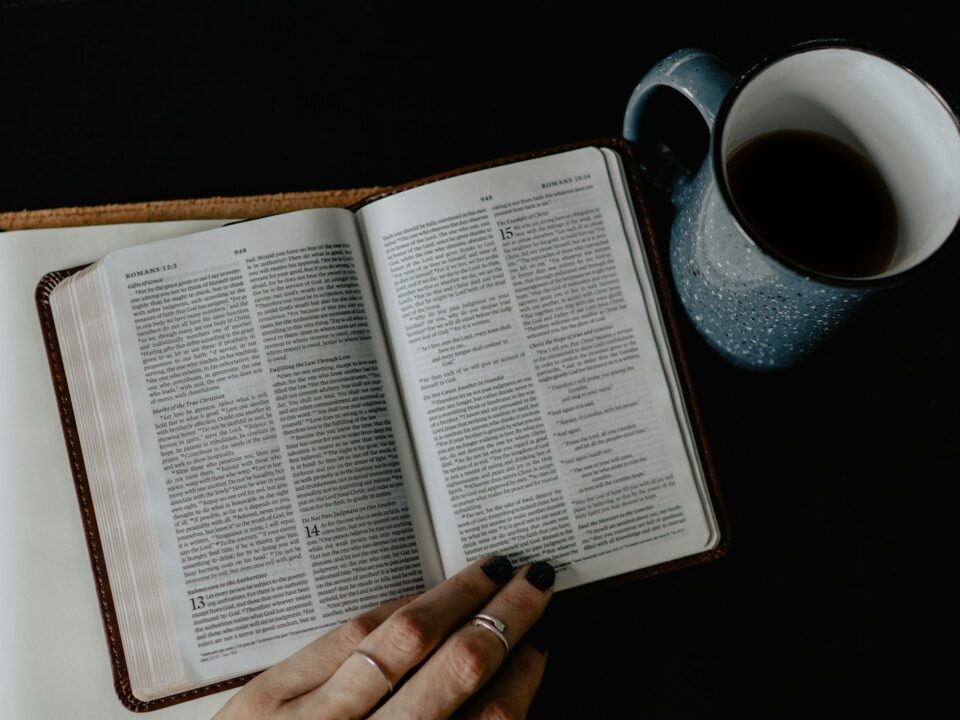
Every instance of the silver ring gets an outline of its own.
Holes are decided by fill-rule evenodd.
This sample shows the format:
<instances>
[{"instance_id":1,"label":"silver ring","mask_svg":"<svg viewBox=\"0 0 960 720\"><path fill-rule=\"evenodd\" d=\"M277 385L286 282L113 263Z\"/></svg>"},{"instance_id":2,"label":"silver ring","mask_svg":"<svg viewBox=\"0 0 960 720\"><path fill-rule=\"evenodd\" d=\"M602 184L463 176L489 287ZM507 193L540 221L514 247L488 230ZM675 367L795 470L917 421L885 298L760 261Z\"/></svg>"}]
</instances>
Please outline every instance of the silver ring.
<instances>
[{"instance_id":1,"label":"silver ring","mask_svg":"<svg viewBox=\"0 0 960 720\"><path fill-rule=\"evenodd\" d=\"M477 614L472 619L472 624L487 629L495 635L503 645L506 653L509 653L510 649L509 643L504 634L506 627L505 623L491 616L484 614Z\"/></svg>"},{"instance_id":2,"label":"silver ring","mask_svg":"<svg viewBox=\"0 0 960 720\"><path fill-rule=\"evenodd\" d=\"M506 633L506 624L494 617L487 614L481 613L474 616L474 618L486 620L495 626L497 630L501 633Z\"/></svg>"},{"instance_id":3,"label":"silver ring","mask_svg":"<svg viewBox=\"0 0 960 720\"><path fill-rule=\"evenodd\" d=\"M394 693L394 688L393 684L384 668L373 657L361 650L356 649L351 653L362 658L379 671L388 686L390 694Z\"/></svg>"}]
</instances>

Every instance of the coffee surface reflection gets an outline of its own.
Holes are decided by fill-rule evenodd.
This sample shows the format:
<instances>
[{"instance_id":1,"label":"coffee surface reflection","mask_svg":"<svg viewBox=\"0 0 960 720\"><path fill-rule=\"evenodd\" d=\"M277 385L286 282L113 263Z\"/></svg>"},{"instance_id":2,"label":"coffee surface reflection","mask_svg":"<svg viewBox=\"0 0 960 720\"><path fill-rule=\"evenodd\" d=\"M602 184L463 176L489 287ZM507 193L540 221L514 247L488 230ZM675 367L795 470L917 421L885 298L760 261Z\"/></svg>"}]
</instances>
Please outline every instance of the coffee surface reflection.
<instances>
[{"instance_id":1,"label":"coffee surface reflection","mask_svg":"<svg viewBox=\"0 0 960 720\"><path fill-rule=\"evenodd\" d=\"M807 270L826 275L848 278L866 277L881 274L889 267L895 254L899 230L896 206L886 182L875 166L858 151L837 139L820 133L789 129L763 134L751 139L732 151L726 162L727 183L735 205L755 240L781 257Z\"/></svg>"}]
</instances>

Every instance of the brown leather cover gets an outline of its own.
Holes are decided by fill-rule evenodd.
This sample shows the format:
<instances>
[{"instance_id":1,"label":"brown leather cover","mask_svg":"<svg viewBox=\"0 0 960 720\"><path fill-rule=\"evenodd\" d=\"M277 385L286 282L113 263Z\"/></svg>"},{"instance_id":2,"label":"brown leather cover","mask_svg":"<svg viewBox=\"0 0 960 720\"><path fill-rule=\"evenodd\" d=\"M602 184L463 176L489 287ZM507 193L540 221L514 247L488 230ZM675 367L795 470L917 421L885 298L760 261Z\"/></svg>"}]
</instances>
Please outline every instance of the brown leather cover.
<instances>
[{"instance_id":1,"label":"brown leather cover","mask_svg":"<svg viewBox=\"0 0 960 720\"><path fill-rule=\"evenodd\" d=\"M296 194L294 202L313 203L299 206L289 204L273 205L263 199L277 196L168 202L93 208L76 208L17 214L0 214L0 227L9 222L19 223L19 227L59 227L62 223L89 224L225 217L235 218L263 215L266 207L287 211L309 207L349 205L355 209L378 198L430 183L482 169L590 146L611 148L621 155L635 207L676 365L718 523L720 538L718 546L712 550L564 591L559 595L569 597L720 558L728 552L731 541L729 520L720 492L712 456L708 448L687 362L682 348L664 263L654 238L653 229L643 199L630 145L618 138L602 138L509 157L458 169L384 190L377 188ZM128 709L139 712L153 710L242 685L255 675L250 674L150 701L142 701L134 696L131 689L103 555L61 356L49 302L50 293L62 279L82 269L78 267L49 273L42 278L36 290L36 300L96 584L117 693L121 701ZM227 208L222 215L205 213L202 209Z\"/></svg>"},{"instance_id":2,"label":"brown leather cover","mask_svg":"<svg viewBox=\"0 0 960 720\"><path fill-rule=\"evenodd\" d=\"M371 194L384 190L378 187L300 192L264 195L170 200L123 204L0 212L0 230L16 230L84 226L90 225L202 219L237 219L263 216L309 208L330 207L350 207Z\"/></svg>"},{"instance_id":3,"label":"brown leather cover","mask_svg":"<svg viewBox=\"0 0 960 720\"><path fill-rule=\"evenodd\" d=\"M153 710L241 685L255 675L251 674L149 701L140 700L132 692L115 608L87 477L61 354L54 326L49 300L52 291L60 281L83 268L77 267L49 273L39 281L36 292L36 299L69 459L96 586L97 595L108 647L115 689L122 704L129 709L136 712Z\"/></svg>"}]
</instances>

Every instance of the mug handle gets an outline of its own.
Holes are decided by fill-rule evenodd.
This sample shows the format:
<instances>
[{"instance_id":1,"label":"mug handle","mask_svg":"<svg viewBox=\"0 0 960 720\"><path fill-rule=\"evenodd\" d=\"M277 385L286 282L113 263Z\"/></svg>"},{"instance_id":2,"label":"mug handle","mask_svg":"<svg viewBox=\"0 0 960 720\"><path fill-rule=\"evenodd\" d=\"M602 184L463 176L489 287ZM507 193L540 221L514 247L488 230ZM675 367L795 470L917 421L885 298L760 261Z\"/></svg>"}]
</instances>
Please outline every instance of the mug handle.
<instances>
[{"instance_id":1,"label":"mug handle","mask_svg":"<svg viewBox=\"0 0 960 720\"><path fill-rule=\"evenodd\" d=\"M631 143L650 142L650 138L640 138L638 132L641 118L646 109L653 91L660 87L668 87L680 93L699 111L712 135L716 117L723 99L736 79L717 57L703 50L687 47L670 54L655 65L640 81L631 95L625 112L623 134ZM656 186L669 192L675 206L680 207L685 201L684 190L695 176L695 170L686 167L669 147L659 142L657 168L646 167L642 162L639 166Z\"/></svg>"}]
</instances>

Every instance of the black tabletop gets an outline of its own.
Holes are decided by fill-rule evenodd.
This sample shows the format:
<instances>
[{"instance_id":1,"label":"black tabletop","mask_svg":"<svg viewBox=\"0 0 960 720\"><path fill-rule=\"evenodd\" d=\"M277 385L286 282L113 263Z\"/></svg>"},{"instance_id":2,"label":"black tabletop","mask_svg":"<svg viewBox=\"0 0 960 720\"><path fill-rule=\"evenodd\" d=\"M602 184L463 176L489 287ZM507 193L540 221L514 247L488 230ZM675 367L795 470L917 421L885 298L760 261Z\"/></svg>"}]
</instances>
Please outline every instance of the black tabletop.
<instances>
[{"instance_id":1,"label":"black tabletop","mask_svg":"<svg viewBox=\"0 0 960 720\"><path fill-rule=\"evenodd\" d=\"M718 54L736 71L793 42L819 37L856 38L905 59L955 97L960 97L956 52L960 11L929 11L912 2L887 11L804 4L766 5L761 14L720 2L705 10L680 2L659 4L456 3L430 11L364 3L154 3L145 9L122 3L0 0L0 210L390 184L516 152L621 132L622 110L635 83L656 59L682 46L698 46ZM821 357L789 373L757 374L735 369L717 357L682 317L683 337L733 528L733 550L718 562L560 602L553 613L548 671L532 717L623 717L821 714L830 710L923 712L945 699L951 684L957 605L953 595L960 418L956 360L960 240L921 279L888 295ZM669 234L670 204L654 195L655 224L664 244Z\"/></svg>"}]
</instances>

